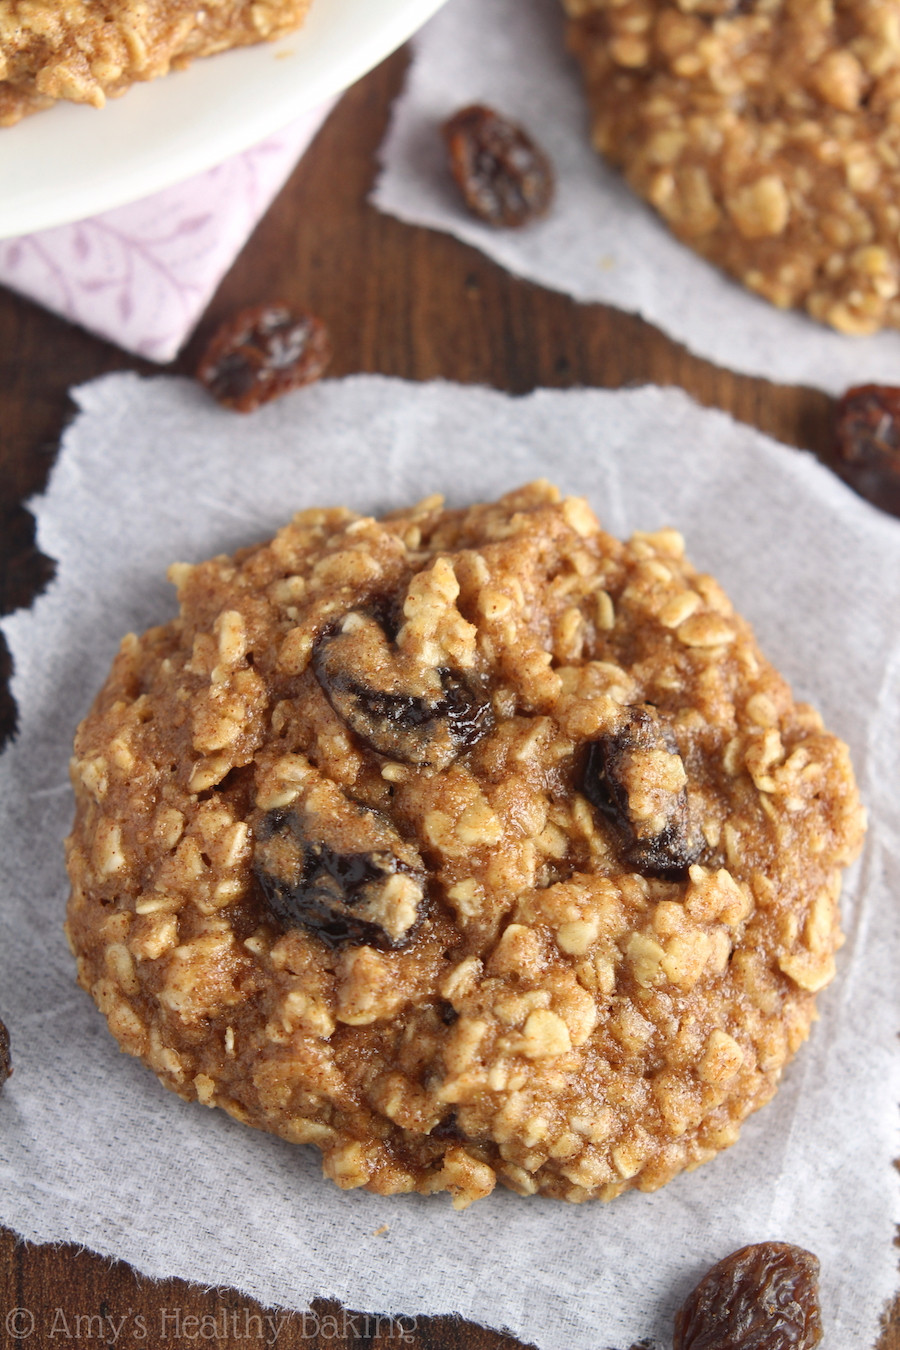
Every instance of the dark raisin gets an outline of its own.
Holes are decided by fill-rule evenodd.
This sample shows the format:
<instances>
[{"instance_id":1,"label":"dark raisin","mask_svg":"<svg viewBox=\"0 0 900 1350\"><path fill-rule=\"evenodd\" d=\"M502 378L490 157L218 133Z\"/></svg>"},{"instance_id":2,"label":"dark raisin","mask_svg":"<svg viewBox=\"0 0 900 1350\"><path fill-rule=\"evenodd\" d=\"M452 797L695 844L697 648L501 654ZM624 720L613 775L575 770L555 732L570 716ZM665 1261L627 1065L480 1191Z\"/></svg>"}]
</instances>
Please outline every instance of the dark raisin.
<instances>
[{"instance_id":1,"label":"dark raisin","mask_svg":"<svg viewBox=\"0 0 900 1350\"><path fill-rule=\"evenodd\" d=\"M865 385L849 389L837 404L835 415L835 447L839 474L864 497L894 515L900 515L900 387Z\"/></svg>"},{"instance_id":2,"label":"dark raisin","mask_svg":"<svg viewBox=\"0 0 900 1350\"><path fill-rule=\"evenodd\" d=\"M246 413L275 398L318 379L323 373L331 358L331 347L327 330L320 320L310 315L295 316L282 304L256 306L242 310L220 326L209 344L197 370L197 377L220 403L235 411Z\"/></svg>"},{"instance_id":3,"label":"dark raisin","mask_svg":"<svg viewBox=\"0 0 900 1350\"><path fill-rule=\"evenodd\" d=\"M523 129L487 106L473 105L460 110L443 125L443 134L448 152L451 172L471 213L493 226L519 227L546 212L553 197L554 177L549 160Z\"/></svg>"},{"instance_id":4,"label":"dark raisin","mask_svg":"<svg viewBox=\"0 0 900 1350\"><path fill-rule=\"evenodd\" d=\"M448 669L441 669L439 673L444 696L435 706L435 715L447 724L453 741L460 751L470 748L490 730L494 723L493 711L488 696L486 686L474 676L455 673Z\"/></svg>"},{"instance_id":5,"label":"dark raisin","mask_svg":"<svg viewBox=\"0 0 900 1350\"><path fill-rule=\"evenodd\" d=\"M810 1350L821 1342L823 1334L818 1299L819 1259L804 1249L787 1243L765 1242L741 1248L713 1266L675 1314L674 1350Z\"/></svg>"},{"instance_id":6,"label":"dark raisin","mask_svg":"<svg viewBox=\"0 0 900 1350\"><path fill-rule=\"evenodd\" d=\"M257 825L253 869L271 914L285 928L304 926L332 946L369 944L384 948L399 947L409 940L419 917L425 889L425 870L407 859L419 856L408 846L399 845L408 857L403 858L389 846L365 852L343 852L316 835L304 818L292 811L274 810L267 813Z\"/></svg>"},{"instance_id":7,"label":"dark raisin","mask_svg":"<svg viewBox=\"0 0 900 1350\"><path fill-rule=\"evenodd\" d=\"M368 747L389 758L414 765L443 768L490 730L494 720L486 686L473 674L442 669L426 672L425 679L403 667L375 617L353 612L337 628L323 634L313 651L313 670L334 711ZM396 685L416 679L418 688L375 689L365 682L365 674L376 669L383 679Z\"/></svg>"},{"instance_id":8,"label":"dark raisin","mask_svg":"<svg viewBox=\"0 0 900 1350\"><path fill-rule=\"evenodd\" d=\"M455 1111L451 1113L433 1127L429 1133L429 1137L439 1140L456 1141L466 1140L466 1136L459 1127Z\"/></svg>"},{"instance_id":9,"label":"dark raisin","mask_svg":"<svg viewBox=\"0 0 900 1350\"><path fill-rule=\"evenodd\" d=\"M10 1039L8 1031L4 1023L0 1020L0 1090L12 1073L12 1065L10 1047Z\"/></svg>"},{"instance_id":10,"label":"dark raisin","mask_svg":"<svg viewBox=\"0 0 900 1350\"><path fill-rule=\"evenodd\" d=\"M633 868L647 876L678 879L699 856L701 846L691 831L686 791L683 786L673 790L658 779L658 752L680 758L675 738L656 710L647 704L626 709L624 723L613 732L590 744L586 757L581 788L590 802L613 823L622 838L624 857ZM637 795L653 806L652 814L634 809Z\"/></svg>"}]
</instances>

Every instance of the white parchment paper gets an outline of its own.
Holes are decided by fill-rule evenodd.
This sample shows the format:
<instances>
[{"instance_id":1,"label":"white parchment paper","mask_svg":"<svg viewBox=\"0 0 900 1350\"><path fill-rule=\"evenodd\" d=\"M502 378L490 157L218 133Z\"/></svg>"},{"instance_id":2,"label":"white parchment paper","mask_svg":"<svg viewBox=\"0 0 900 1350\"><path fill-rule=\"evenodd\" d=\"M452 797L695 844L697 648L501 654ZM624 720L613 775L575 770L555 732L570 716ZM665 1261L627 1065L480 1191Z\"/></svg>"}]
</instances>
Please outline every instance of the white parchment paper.
<instances>
[{"instance_id":1,"label":"white parchment paper","mask_svg":"<svg viewBox=\"0 0 900 1350\"><path fill-rule=\"evenodd\" d=\"M414 61L382 151L384 168L372 197L376 205L404 220L445 230L476 246L512 272L585 301L604 302L643 316L694 352L720 365L787 384L803 384L835 393L862 382L900 383L900 332L890 332L867 338L847 338L795 312L782 312L737 285L675 240L661 220L603 163L590 144L587 106L578 68L564 50L564 19L561 0L451 0L413 41ZM522 230L499 230L480 224L463 209L447 170L439 126L450 114L470 102L485 102L524 124L549 153L557 172L557 198L549 217Z\"/></svg>"},{"instance_id":2,"label":"white parchment paper","mask_svg":"<svg viewBox=\"0 0 900 1350\"><path fill-rule=\"evenodd\" d=\"M81 413L68 431L47 495L35 502L41 548L59 561L49 592L4 625L14 654L21 730L0 761L0 845L3 875L0 1010L12 1033L16 1069L0 1097L0 1219L33 1240L67 1239L127 1260L144 1272L236 1286L268 1303L301 1309L317 1294L380 1313L457 1312L550 1350L622 1350L640 1336L669 1344L672 1311L708 1264L744 1243L771 1238L800 1242L822 1257L824 1309L832 1350L872 1350L882 1309L897 1287L894 1224L900 1217L897 1174L900 1004L900 815L896 778L900 731L900 521L877 514L813 461L670 390L539 392L518 400L482 389L357 377L312 387L244 419L219 411L189 382L115 374L77 391ZM399 505L439 488L460 505L549 472L565 490L585 493L612 532L680 526L694 562L715 572L756 627L765 651L850 743L872 822L866 848L844 891L845 946L836 983L820 998L822 1020L789 1069L776 1100L749 1122L733 1150L655 1194L578 1207L499 1192L459 1215L446 1199L343 1193L321 1179L316 1152L284 1143L168 1094L140 1064L120 1054L89 998L76 988L61 925L66 892L61 849L72 811L66 768L73 729L104 677L123 632L168 619L175 610L164 568L266 537L297 507L344 502L367 513Z\"/></svg>"}]
</instances>

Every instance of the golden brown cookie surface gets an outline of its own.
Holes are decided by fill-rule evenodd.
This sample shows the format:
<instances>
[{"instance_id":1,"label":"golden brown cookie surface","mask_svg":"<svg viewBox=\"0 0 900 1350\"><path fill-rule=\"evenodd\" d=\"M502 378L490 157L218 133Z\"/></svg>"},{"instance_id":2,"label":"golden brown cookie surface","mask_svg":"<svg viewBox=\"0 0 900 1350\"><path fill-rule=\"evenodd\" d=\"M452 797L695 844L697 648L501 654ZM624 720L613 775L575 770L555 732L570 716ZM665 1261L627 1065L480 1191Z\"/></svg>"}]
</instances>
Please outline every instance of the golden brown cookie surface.
<instances>
[{"instance_id":1,"label":"golden brown cookie surface","mask_svg":"<svg viewBox=\"0 0 900 1350\"><path fill-rule=\"evenodd\" d=\"M182 612L176 621L124 642L108 681L78 733L73 771L78 807L68 855L72 889L68 925L80 974L124 1049L142 1058L170 1088L294 1141L316 1143L335 1182L381 1192L449 1190L462 1205L503 1184L574 1200L656 1187L735 1141L741 1121L772 1095L783 1067L808 1033L816 994L833 975L840 870L858 850L864 824L846 751L767 663L717 583L692 569L674 530L618 542L600 530L587 504L536 483L491 504L447 512L438 498L378 521L340 510L302 512L268 544L173 572Z\"/></svg>"},{"instance_id":2,"label":"golden brown cookie surface","mask_svg":"<svg viewBox=\"0 0 900 1350\"><path fill-rule=\"evenodd\" d=\"M135 82L152 79L189 63L193 58L281 36L301 25L311 0L208 0L201 7L183 0L47 0L0 0L0 126L13 124L23 116L62 99L102 107L108 97L117 96Z\"/></svg>"},{"instance_id":3,"label":"golden brown cookie surface","mask_svg":"<svg viewBox=\"0 0 900 1350\"><path fill-rule=\"evenodd\" d=\"M865 334L900 323L900 6L893 0L601 0L563 0L570 17L569 41L581 64L587 85L595 145L686 244L779 307L798 307L847 334Z\"/></svg>"}]
</instances>

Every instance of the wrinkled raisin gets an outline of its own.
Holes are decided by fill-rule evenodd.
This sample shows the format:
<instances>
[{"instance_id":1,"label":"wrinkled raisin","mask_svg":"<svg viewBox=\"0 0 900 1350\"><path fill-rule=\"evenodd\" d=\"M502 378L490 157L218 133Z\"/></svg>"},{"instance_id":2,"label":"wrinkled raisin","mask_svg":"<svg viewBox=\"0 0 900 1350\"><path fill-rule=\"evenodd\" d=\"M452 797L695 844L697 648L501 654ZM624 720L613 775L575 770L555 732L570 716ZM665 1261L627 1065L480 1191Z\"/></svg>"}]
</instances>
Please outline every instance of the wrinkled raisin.
<instances>
[{"instance_id":1,"label":"wrinkled raisin","mask_svg":"<svg viewBox=\"0 0 900 1350\"><path fill-rule=\"evenodd\" d=\"M455 757L476 743L493 726L493 715L486 689L474 674L441 669L427 672L434 689L425 693L425 681L417 679L418 688L375 689L365 683L366 671L375 670L399 683L417 674L406 670L375 616L353 612L336 628L320 636L313 653L313 669L323 691L337 714L368 747L392 759L419 766L446 767Z\"/></svg>"},{"instance_id":2,"label":"wrinkled raisin","mask_svg":"<svg viewBox=\"0 0 900 1350\"><path fill-rule=\"evenodd\" d=\"M350 679L342 680L339 675L327 692L334 706L340 706L344 718L358 736L379 753L408 763L431 764L432 743L440 731L445 728L457 752L475 744L489 724L490 707L452 671L442 668L437 671L441 683L442 695L432 700L407 694L371 690ZM325 665L322 661L315 669L324 676Z\"/></svg>"},{"instance_id":3,"label":"wrinkled raisin","mask_svg":"<svg viewBox=\"0 0 900 1350\"><path fill-rule=\"evenodd\" d=\"M12 1072L12 1065L10 1047L10 1039L8 1031L4 1023L0 1019L0 1090Z\"/></svg>"},{"instance_id":4,"label":"wrinkled raisin","mask_svg":"<svg viewBox=\"0 0 900 1350\"><path fill-rule=\"evenodd\" d=\"M275 398L318 379L323 373L331 357L331 347L327 331L320 320L311 315L293 316L284 305L257 306L240 311L219 328L209 344L197 370L197 377L220 403L235 411L246 413Z\"/></svg>"},{"instance_id":5,"label":"wrinkled raisin","mask_svg":"<svg viewBox=\"0 0 900 1350\"><path fill-rule=\"evenodd\" d=\"M810 1252L788 1243L765 1242L740 1249L716 1264L700 1282L675 1315L674 1350L810 1350L819 1344L823 1336L818 1299L819 1260Z\"/></svg>"},{"instance_id":6,"label":"wrinkled raisin","mask_svg":"<svg viewBox=\"0 0 900 1350\"><path fill-rule=\"evenodd\" d=\"M581 786L589 801L613 823L622 838L625 859L634 869L648 876L678 878L700 854L699 842L691 833L683 766L674 737L655 709L646 704L627 709L621 727L589 744Z\"/></svg>"},{"instance_id":7,"label":"wrinkled raisin","mask_svg":"<svg viewBox=\"0 0 900 1350\"><path fill-rule=\"evenodd\" d=\"M849 389L837 404L835 416L835 448L840 475L864 497L893 514L900 515L900 388L874 385L865 385Z\"/></svg>"},{"instance_id":8,"label":"wrinkled raisin","mask_svg":"<svg viewBox=\"0 0 900 1350\"><path fill-rule=\"evenodd\" d=\"M523 129L488 107L473 105L459 111L444 124L443 133L448 152L451 171L469 211L493 226L518 227L543 214L549 207L554 191L553 173L549 160Z\"/></svg>"},{"instance_id":9,"label":"wrinkled raisin","mask_svg":"<svg viewBox=\"0 0 900 1350\"><path fill-rule=\"evenodd\" d=\"M268 812L257 826L253 868L271 914L284 928L303 926L332 946L367 944L385 948L402 946L412 936L425 891L425 871L387 846L365 852L343 852L316 835L300 814L276 809ZM403 851L418 861L416 852L408 845ZM385 830L385 844L391 842Z\"/></svg>"},{"instance_id":10,"label":"wrinkled raisin","mask_svg":"<svg viewBox=\"0 0 900 1350\"><path fill-rule=\"evenodd\" d=\"M452 1111L429 1131L429 1136L433 1139L447 1141L464 1141L467 1137L458 1125L456 1113Z\"/></svg>"}]
</instances>

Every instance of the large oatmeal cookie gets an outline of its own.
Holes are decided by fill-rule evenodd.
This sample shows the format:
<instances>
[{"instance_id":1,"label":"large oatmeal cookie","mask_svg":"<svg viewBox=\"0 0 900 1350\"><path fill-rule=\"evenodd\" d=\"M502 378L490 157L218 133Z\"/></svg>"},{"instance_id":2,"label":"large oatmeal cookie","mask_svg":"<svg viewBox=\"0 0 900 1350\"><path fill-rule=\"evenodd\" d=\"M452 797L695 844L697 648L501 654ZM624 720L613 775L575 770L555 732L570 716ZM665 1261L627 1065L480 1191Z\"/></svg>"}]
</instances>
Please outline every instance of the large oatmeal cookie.
<instances>
[{"instance_id":1,"label":"large oatmeal cookie","mask_svg":"<svg viewBox=\"0 0 900 1350\"><path fill-rule=\"evenodd\" d=\"M596 147L656 209L680 239L779 307L798 307L847 334L867 334L900 323L900 8L897 0L563 0L570 15L569 41L585 72Z\"/></svg>"},{"instance_id":2,"label":"large oatmeal cookie","mask_svg":"<svg viewBox=\"0 0 900 1350\"><path fill-rule=\"evenodd\" d=\"M302 23L311 0L206 0L202 5L182 0L0 0L0 126L13 124L25 115L62 99L102 107L108 97L117 96L134 83L151 79L188 64L193 58L282 36Z\"/></svg>"},{"instance_id":3,"label":"large oatmeal cookie","mask_svg":"<svg viewBox=\"0 0 900 1350\"><path fill-rule=\"evenodd\" d=\"M172 571L181 607L177 620L124 640L109 679L77 735L73 772L78 810L67 853L72 886L68 927L80 974L123 1048L144 1060L172 1090L323 1152L325 1173L341 1185L383 1193L449 1190L461 1206L503 1184L576 1201L657 1187L735 1141L742 1120L767 1100L814 1018L814 996L833 976L840 868L857 853L864 823L846 750L809 707L795 702L714 579L694 571L674 530L618 542L601 531L587 505L538 482L491 504L447 511L437 497L378 521L343 510L304 510L268 544Z\"/></svg>"}]
</instances>

